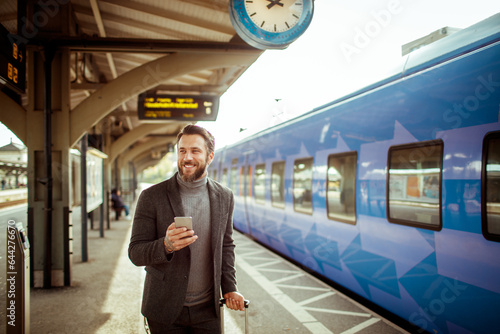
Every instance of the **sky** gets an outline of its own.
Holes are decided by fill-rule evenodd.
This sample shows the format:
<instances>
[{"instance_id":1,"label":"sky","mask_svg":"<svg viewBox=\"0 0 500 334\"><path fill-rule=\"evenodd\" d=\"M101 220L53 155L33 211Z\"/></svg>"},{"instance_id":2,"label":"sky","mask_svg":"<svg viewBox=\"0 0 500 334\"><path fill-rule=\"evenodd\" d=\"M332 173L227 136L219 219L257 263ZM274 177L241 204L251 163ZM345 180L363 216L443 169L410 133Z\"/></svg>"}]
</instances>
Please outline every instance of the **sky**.
<instances>
[{"instance_id":1,"label":"sky","mask_svg":"<svg viewBox=\"0 0 500 334\"><path fill-rule=\"evenodd\" d=\"M215 122L199 122L198 124L207 128L216 137L216 150L264 129L304 113L357 90L386 77L387 73L402 61L401 46L444 27L465 28L500 12L500 0L315 0L313 20L305 33L285 50L266 50L227 91L220 99L218 118ZM0 147L10 143L10 137L14 142L22 143L0 122Z\"/></svg>"},{"instance_id":2,"label":"sky","mask_svg":"<svg viewBox=\"0 0 500 334\"><path fill-rule=\"evenodd\" d=\"M217 122L198 122L213 133L216 139L216 149L240 140L254 133L309 111L387 77L387 73L402 61L401 46L444 27L465 28L500 12L500 1L494 0L315 0L312 23L305 33L285 50L268 50L231 86L221 98Z\"/></svg>"}]
</instances>

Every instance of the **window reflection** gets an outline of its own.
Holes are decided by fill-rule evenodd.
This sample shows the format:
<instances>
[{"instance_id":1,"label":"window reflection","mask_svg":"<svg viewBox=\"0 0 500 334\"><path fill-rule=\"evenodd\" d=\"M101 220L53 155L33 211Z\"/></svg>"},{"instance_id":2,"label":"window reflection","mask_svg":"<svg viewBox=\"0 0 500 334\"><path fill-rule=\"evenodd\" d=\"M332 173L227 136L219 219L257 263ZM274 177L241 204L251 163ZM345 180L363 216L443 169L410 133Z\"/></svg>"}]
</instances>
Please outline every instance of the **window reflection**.
<instances>
[{"instance_id":1,"label":"window reflection","mask_svg":"<svg viewBox=\"0 0 500 334\"><path fill-rule=\"evenodd\" d=\"M354 224L356 219L355 214L355 195L356 171L357 159L356 152L353 153L330 156L328 160L327 181L327 201L328 217L340 221Z\"/></svg>"},{"instance_id":2,"label":"window reflection","mask_svg":"<svg viewBox=\"0 0 500 334\"><path fill-rule=\"evenodd\" d=\"M285 207L285 198L284 194L285 184L285 161L277 162L272 164L271 183L271 201L273 206L283 208Z\"/></svg>"},{"instance_id":3,"label":"window reflection","mask_svg":"<svg viewBox=\"0 0 500 334\"><path fill-rule=\"evenodd\" d=\"M248 173L245 175L247 175L246 179L247 191L247 195L251 197L253 196L252 178L252 175L253 171L252 166L249 166L248 169Z\"/></svg>"},{"instance_id":4,"label":"window reflection","mask_svg":"<svg viewBox=\"0 0 500 334\"><path fill-rule=\"evenodd\" d=\"M237 167L233 167L231 168L230 177L230 187L235 195L236 194L237 194L238 187L237 186Z\"/></svg>"},{"instance_id":5,"label":"window reflection","mask_svg":"<svg viewBox=\"0 0 500 334\"><path fill-rule=\"evenodd\" d=\"M227 168L224 168L223 171L221 183L222 184L226 186L228 185L228 181Z\"/></svg>"},{"instance_id":6,"label":"window reflection","mask_svg":"<svg viewBox=\"0 0 500 334\"><path fill-rule=\"evenodd\" d=\"M390 221L403 223L414 224L435 229L439 228L441 224L440 206L441 182L442 156L442 141L433 141L409 146L395 147L391 148L389 154L388 195L388 217Z\"/></svg>"},{"instance_id":7,"label":"window reflection","mask_svg":"<svg viewBox=\"0 0 500 334\"><path fill-rule=\"evenodd\" d=\"M293 185L293 190L294 208L296 211L305 213L312 214L312 180L313 172L312 168L313 164L313 158L308 158L306 159L296 160L294 164Z\"/></svg>"},{"instance_id":8,"label":"window reflection","mask_svg":"<svg viewBox=\"0 0 500 334\"><path fill-rule=\"evenodd\" d=\"M487 233L491 235L496 235L496 237L500 236L500 134L496 134L495 136L490 136L485 142L487 147L486 152L486 180L485 184L486 190L486 221Z\"/></svg>"},{"instance_id":9,"label":"window reflection","mask_svg":"<svg viewBox=\"0 0 500 334\"><path fill-rule=\"evenodd\" d=\"M260 165L256 165L255 172L255 179L254 186L255 200L260 203L264 203L265 199L265 164L258 164Z\"/></svg>"}]
</instances>

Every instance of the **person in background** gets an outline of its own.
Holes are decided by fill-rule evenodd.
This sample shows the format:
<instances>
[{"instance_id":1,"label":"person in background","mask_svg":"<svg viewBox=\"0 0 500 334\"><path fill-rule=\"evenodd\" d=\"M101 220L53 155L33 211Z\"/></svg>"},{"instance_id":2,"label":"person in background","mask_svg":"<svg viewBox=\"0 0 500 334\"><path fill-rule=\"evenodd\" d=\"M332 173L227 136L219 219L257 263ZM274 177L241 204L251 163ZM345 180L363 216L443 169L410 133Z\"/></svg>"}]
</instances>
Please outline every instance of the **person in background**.
<instances>
[{"instance_id":1,"label":"person in background","mask_svg":"<svg viewBox=\"0 0 500 334\"><path fill-rule=\"evenodd\" d=\"M120 190L116 189L112 189L111 196L113 210L122 209L125 211L125 215L128 219L129 213L129 207L126 205L121 197L121 193ZM117 221L119 217L117 213Z\"/></svg>"},{"instance_id":2,"label":"person in background","mask_svg":"<svg viewBox=\"0 0 500 334\"><path fill-rule=\"evenodd\" d=\"M219 300L222 292L228 308L235 310L244 310L244 298L237 290L233 234L233 220L234 198L231 190L207 177L207 168L214 158L214 137L204 128L194 125L188 125L177 135L178 172L172 177L143 191L139 197L135 213L129 247L129 259L137 266L145 266L146 274L141 310L151 333L221 333ZM193 230L175 226L174 217L192 216Z\"/></svg>"}]
</instances>

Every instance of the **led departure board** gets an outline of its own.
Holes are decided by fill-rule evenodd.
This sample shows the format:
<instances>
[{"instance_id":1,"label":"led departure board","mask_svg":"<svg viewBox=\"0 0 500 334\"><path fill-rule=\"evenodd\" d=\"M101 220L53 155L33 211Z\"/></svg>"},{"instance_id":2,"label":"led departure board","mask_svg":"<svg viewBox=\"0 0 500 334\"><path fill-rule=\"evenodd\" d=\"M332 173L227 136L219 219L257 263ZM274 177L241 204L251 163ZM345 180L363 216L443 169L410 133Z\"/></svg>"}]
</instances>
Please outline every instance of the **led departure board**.
<instances>
[{"instance_id":1,"label":"led departure board","mask_svg":"<svg viewBox=\"0 0 500 334\"><path fill-rule=\"evenodd\" d=\"M219 104L219 97L208 95L156 95L140 94L138 100L138 119L143 120L157 121L170 120L197 121L215 121L217 117Z\"/></svg>"},{"instance_id":2,"label":"led departure board","mask_svg":"<svg viewBox=\"0 0 500 334\"><path fill-rule=\"evenodd\" d=\"M17 36L9 33L7 29L0 24L0 82L21 93L24 93L25 89L26 62L25 51L25 46Z\"/></svg>"}]
</instances>

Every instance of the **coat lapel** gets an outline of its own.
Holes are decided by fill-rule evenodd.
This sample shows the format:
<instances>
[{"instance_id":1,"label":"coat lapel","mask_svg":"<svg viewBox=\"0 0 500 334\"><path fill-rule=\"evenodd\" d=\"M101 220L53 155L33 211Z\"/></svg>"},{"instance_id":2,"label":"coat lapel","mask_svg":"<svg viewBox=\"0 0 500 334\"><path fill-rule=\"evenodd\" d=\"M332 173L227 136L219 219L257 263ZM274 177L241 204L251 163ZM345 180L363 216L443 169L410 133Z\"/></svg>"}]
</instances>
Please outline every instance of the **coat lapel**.
<instances>
[{"instance_id":1,"label":"coat lapel","mask_svg":"<svg viewBox=\"0 0 500 334\"><path fill-rule=\"evenodd\" d=\"M221 235L220 230L222 226L221 221L221 195L219 191L215 188L211 179L208 179L208 187L210 203L211 219L212 227L211 225L212 253L216 252L214 247L220 243L220 237Z\"/></svg>"},{"instance_id":2,"label":"coat lapel","mask_svg":"<svg viewBox=\"0 0 500 334\"><path fill-rule=\"evenodd\" d=\"M168 199L175 217L179 217L184 216L184 211L182 205L182 201L180 195L179 187L177 181L177 172L174 176L167 181L167 188L166 190Z\"/></svg>"}]
</instances>

